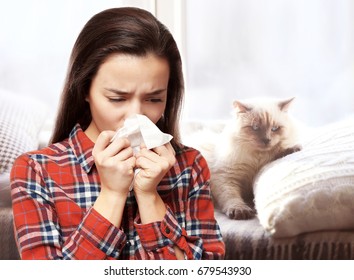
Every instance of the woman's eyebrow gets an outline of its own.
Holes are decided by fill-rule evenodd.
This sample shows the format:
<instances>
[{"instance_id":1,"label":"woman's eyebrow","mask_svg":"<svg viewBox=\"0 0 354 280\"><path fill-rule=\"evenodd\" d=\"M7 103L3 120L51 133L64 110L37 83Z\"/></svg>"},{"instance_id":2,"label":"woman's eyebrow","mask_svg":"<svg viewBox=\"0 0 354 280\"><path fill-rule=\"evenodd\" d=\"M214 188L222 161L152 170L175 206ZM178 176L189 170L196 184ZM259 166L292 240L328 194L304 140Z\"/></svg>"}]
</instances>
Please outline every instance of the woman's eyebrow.
<instances>
[{"instance_id":1,"label":"woman's eyebrow","mask_svg":"<svg viewBox=\"0 0 354 280\"><path fill-rule=\"evenodd\" d=\"M133 93L121 90L110 88L103 88L106 90L115 94L120 95L128 95ZM148 92L144 95L157 95L165 92L166 91L168 90L164 88L162 89L155 90L151 92Z\"/></svg>"},{"instance_id":2,"label":"woman's eyebrow","mask_svg":"<svg viewBox=\"0 0 354 280\"><path fill-rule=\"evenodd\" d=\"M163 93L168 90L166 89L157 89L159 90L154 90L156 91L146 93L146 95L150 95L148 96L153 95L158 95Z\"/></svg>"},{"instance_id":3,"label":"woman's eyebrow","mask_svg":"<svg viewBox=\"0 0 354 280\"><path fill-rule=\"evenodd\" d=\"M103 88L106 90L115 94L120 95L127 95L132 93L126 91L114 89L112 88Z\"/></svg>"}]
</instances>

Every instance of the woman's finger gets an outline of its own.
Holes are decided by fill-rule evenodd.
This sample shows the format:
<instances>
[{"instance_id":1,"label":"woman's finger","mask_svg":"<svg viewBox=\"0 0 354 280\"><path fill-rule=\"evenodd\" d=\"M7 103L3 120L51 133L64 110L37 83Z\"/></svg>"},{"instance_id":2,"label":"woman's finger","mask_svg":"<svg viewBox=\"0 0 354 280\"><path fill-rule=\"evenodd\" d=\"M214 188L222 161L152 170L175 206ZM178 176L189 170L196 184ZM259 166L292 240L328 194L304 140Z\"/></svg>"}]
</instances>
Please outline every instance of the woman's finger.
<instances>
[{"instance_id":1,"label":"woman's finger","mask_svg":"<svg viewBox=\"0 0 354 280\"><path fill-rule=\"evenodd\" d=\"M166 144L155 148L152 150L160 156L167 157L168 157L172 155L175 156L175 152L171 144L169 143Z\"/></svg>"},{"instance_id":2,"label":"woman's finger","mask_svg":"<svg viewBox=\"0 0 354 280\"><path fill-rule=\"evenodd\" d=\"M125 149L130 148L130 143L128 139L126 138L118 138L111 142L112 136L113 138L114 132L112 131L103 131L98 137L95 144L93 151L93 156L100 154L100 156L105 158L108 157L112 157L116 155ZM130 152L127 153L130 154Z\"/></svg>"},{"instance_id":3,"label":"woman's finger","mask_svg":"<svg viewBox=\"0 0 354 280\"><path fill-rule=\"evenodd\" d=\"M94 150L95 151L98 153L102 152L104 150L110 145L110 141L111 139L114 135L114 131L102 131L97 138L95 143Z\"/></svg>"}]
</instances>

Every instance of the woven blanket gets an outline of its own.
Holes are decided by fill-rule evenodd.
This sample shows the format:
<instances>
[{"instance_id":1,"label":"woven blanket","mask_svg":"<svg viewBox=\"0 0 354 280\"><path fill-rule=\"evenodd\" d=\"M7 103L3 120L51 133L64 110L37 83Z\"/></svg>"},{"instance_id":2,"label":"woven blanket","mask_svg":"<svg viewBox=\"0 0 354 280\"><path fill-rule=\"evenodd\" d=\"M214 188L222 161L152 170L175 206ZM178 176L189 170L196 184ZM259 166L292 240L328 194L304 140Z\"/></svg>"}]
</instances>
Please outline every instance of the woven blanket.
<instances>
[{"instance_id":1,"label":"woven blanket","mask_svg":"<svg viewBox=\"0 0 354 280\"><path fill-rule=\"evenodd\" d=\"M288 238L274 238L262 227L257 218L249 220L231 220L225 215L216 210L215 215L221 229L226 248L226 254L225 259L234 260L313 260L320 259L324 260L345 259L354 259L354 231L322 231L300 234L296 236Z\"/></svg>"}]
</instances>

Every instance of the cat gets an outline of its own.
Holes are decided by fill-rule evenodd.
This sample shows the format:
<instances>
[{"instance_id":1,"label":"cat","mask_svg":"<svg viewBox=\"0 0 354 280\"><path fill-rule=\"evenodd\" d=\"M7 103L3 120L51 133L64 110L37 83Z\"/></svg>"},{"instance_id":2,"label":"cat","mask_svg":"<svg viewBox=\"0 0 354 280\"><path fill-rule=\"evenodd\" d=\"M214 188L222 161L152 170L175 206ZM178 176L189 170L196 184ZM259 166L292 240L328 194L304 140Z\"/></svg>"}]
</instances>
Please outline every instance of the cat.
<instances>
[{"instance_id":1,"label":"cat","mask_svg":"<svg viewBox=\"0 0 354 280\"><path fill-rule=\"evenodd\" d=\"M290 105L294 98L283 100L276 100L268 98L264 99L258 99L233 102L235 117L226 124L218 138L214 140L214 144L207 144L200 147L206 159L210 169L211 175L211 191L215 207L218 208L230 218L240 220L253 218L256 214L254 207L253 184L255 177L262 167L268 163L292 153L299 151L302 147L298 144L297 129L295 123L287 113Z\"/></svg>"}]
</instances>

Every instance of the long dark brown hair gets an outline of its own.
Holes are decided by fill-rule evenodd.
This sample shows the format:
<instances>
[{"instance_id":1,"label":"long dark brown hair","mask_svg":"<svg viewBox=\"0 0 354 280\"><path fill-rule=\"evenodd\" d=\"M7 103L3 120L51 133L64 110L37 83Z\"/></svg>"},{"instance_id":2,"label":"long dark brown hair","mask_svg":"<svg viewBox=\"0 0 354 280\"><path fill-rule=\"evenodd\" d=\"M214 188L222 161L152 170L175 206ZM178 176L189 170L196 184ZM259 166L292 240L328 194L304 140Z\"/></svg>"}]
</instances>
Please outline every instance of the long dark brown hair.
<instances>
[{"instance_id":1,"label":"long dark brown hair","mask_svg":"<svg viewBox=\"0 0 354 280\"><path fill-rule=\"evenodd\" d=\"M59 142L67 138L75 124L79 123L84 131L92 120L89 104L85 100L90 88L92 81L100 66L110 55L118 53L141 56L151 53L168 60L170 71L167 94L167 104L162 118L158 121L157 126L164 132L174 136L172 143L175 148L180 145L179 123L180 113L184 95L184 87L181 57L176 43L168 29L149 12L138 8L113 8L101 12L93 16L86 24L79 35L75 43L71 55L67 75L65 82L51 143Z\"/></svg>"}]
</instances>

